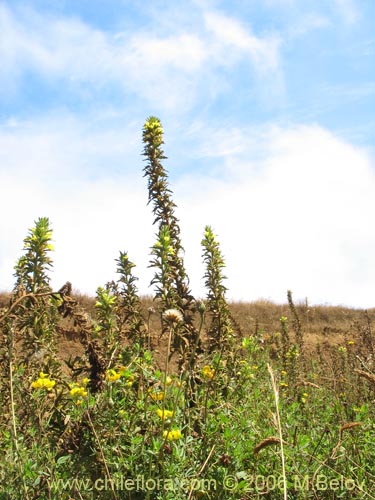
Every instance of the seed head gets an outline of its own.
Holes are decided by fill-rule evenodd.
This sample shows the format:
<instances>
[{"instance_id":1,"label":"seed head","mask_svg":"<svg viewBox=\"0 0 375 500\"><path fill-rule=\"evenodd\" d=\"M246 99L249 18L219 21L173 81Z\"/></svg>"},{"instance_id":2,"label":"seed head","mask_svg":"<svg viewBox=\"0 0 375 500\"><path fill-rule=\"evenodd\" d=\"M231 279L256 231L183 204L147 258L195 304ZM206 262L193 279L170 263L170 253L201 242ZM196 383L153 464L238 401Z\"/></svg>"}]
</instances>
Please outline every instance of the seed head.
<instances>
[{"instance_id":1,"label":"seed head","mask_svg":"<svg viewBox=\"0 0 375 500\"><path fill-rule=\"evenodd\" d=\"M172 323L179 323L183 322L183 315L179 310L175 309L168 309L163 313L163 317L167 322Z\"/></svg>"}]
</instances>

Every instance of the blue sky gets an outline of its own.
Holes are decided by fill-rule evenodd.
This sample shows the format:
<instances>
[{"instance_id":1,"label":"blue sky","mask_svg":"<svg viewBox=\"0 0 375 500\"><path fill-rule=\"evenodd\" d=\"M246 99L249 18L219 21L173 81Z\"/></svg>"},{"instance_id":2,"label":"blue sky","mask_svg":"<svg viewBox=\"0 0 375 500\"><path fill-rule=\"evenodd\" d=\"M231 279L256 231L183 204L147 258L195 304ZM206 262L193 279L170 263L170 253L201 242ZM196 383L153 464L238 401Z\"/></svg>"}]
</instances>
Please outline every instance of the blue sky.
<instances>
[{"instance_id":1,"label":"blue sky","mask_svg":"<svg viewBox=\"0 0 375 500\"><path fill-rule=\"evenodd\" d=\"M21 251L23 238L38 216L49 216L53 225L56 251L52 284L58 288L68 279L78 291L94 294L96 287L115 277L115 261L120 250L126 250L135 262L141 293L147 293L151 274L148 264L155 231L147 201L146 182L142 175L142 126L148 115L158 115L164 124L166 161L181 223L186 263L194 293L204 296L200 242L205 224L213 225L227 262L228 298L239 300L269 299L282 302L291 288L297 300L309 299L311 303L327 303L369 307L375 304L375 233L372 229L375 204L374 162L375 102L375 3L371 0L222 0L161 1L83 0L3 0L0 4L0 181L2 191L0 210L8 216L1 218L0 275L1 289L12 289L14 263Z\"/></svg>"}]
</instances>

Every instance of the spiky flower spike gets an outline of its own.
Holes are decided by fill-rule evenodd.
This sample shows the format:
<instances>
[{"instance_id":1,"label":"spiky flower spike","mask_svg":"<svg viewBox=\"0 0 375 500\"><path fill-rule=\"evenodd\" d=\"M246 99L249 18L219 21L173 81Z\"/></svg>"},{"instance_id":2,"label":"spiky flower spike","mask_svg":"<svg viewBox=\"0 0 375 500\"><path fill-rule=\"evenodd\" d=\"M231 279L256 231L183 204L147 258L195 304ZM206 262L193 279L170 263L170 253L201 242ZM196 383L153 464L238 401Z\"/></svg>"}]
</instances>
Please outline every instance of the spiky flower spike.
<instances>
[{"instance_id":1,"label":"spiky flower spike","mask_svg":"<svg viewBox=\"0 0 375 500\"><path fill-rule=\"evenodd\" d=\"M159 226L164 225L168 226L172 240L177 251L182 250L180 238L180 230L177 217L175 215L174 211L176 207L171 197L172 193L169 187L168 182L167 172L163 166L161 161L167 158L164 154L162 147L164 143L163 138L163 129L160 120L152 115L146 120L143 131L144 152L143 154L146 158L147 164L144 170L144 176L148 178L149 203L153 202L153 212L155 216L154 223L159 223Z\"/></svg>"},{"instance_id":2,"label":"spiky flower spike","mask_svg":"<svg viewBox=\"0 0 375 500\"><path fill-rule=\"evenodd\" d=\"M148 186L149 196L148 203L153 203L153 212L155 216L154 223L159 225L159 230L165 225L168 229L170 241L170 245L173 249L173 258L169 259L174 275L174 285L178 294L182 300L191 300L188 277L185 270L182 257L183 249L180 238L180 232L179 221L175 214L175 210L176 206L172 199L172 193L169 187L167 172L161 163L166 157L162 148L163 142L163 129L160 120L152 115L145 122L143 133L144 150L143 154L146 158L147 165L144 169L144 176L148 178ZM167 307L172 307L170 303Z\"/></svg>"},{"instance_id":3,"label":"spiky flower spike","mask_svg":"<svg viewBox=\"0 0 375 500\"><path fill-rule=\"evenodd\" d=\"M225 277L221 271L225 266L224 260L220 250L219 244L216 240L215 236L210 226L206 226L202 242L203 250L203 259L206 265L205 281L205 285L208 290L207 299L207 308L211 315L212 319L208 334L210 339L211 349L227 346L233 334L233 326L231 321L229 308L225 298L226 288L223 283Z\"/></svg>"},{"instance_id":4,"label":"spiky flower spike","mask_svg":"<svg viewBox=\"0 0 375 500\"><path fill-rule=\"evenodd\" d=\"M34 227L29 230L29 234L24 240L24 254L17 262L15 268L16 283L14 289L14 298L24 295L25 298L17 312L14 328L19 330L23 345L22 351L25 359L25 364L29 366L33 364L44 370L52 369L56 364L55 354L56 348L56 326L58 319L57 303L50 293L52 291L49 282L48 271L54 266L49 252L53 251L52 240L52 231L48 217L42 217L36 221ZM42 357L41 353L46 353Z\"/></svg>"},{"instance_id":5,"label":"spiky flower spike","mask_svg":"<svg viewBox=\"0 0 375 500\"><path fill-rule=\"evenodd\" d=\"M17 279L15 288L20 286L24 287L26 292L33 293L38 293L51 291L49 284L49 278L47 274L47 270L52 267L52 260L49 255L49 252L53 251L53 247L51 243L52 231L50 227L48 218L42 217L35 222L35 227L29 230L29 234L24 240L24 247L25 255L19 259L15 267L15 275Z\"/></svg>"},{"instance_id":6,"label":"spiky flower spike","mask_svg":"<svg viewBox=\"0 0 375 500\"><path fill-rule=\"evenodd\" d=\"M193 324L193 315L194 301L189 288L189 281L182 258L183 248L181 243L179 222L175 214L176 206L172 199L172 193L169 187L167 173L162 164L162 160L167 159L162 148L163 142L163 129L159 118L152 116L146 120L143 130L144 155L147 163L144 169L144 176L148 178L148 188L149 196L148 203L153 203L154 223L159 225L158 240L154 246L152 252L154 256L151 266L159 269L151 283L157 285L156 297L161 299L164 310L174 308L182 311L184 318L183 328L187 330L188 344L195 343L197 332Z\"/></svg>"}]
</instances>

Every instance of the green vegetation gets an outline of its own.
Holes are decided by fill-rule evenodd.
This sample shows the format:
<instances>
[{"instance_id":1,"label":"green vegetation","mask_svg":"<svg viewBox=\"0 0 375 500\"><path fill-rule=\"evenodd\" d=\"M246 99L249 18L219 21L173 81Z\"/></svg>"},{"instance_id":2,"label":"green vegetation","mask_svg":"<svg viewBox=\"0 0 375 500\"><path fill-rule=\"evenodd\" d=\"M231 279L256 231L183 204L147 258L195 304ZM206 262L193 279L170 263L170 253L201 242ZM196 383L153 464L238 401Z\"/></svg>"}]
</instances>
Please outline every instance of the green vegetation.
<instances>
[{"instance_id":1,"label":"green vegetation","mask_svg":"<svg viewBox=\"0 0 375 500\"><path fill-rule=\"evenodd\" d=\"M134 266L126 252L121 252L117 261L118 280L99 287L91 315L73 295L70 282L57 291L50 289L48 271L53 267L50 223L47 218L38 219L25 240L24 253L15 266L16 284L6 306L0 310L1 409L0 420L0 500L95 499L169 500L196 499L346 499L375 498L375 471L374 346L370 315L364 314L365 320L345 329L336 344L317 344L314 351L307 341L305 327L319 311L293 304L292 292L287 293L289 313L283 311L267 332L259 322L245 330L251 319L242 318L241 328L236 311L225 299L225 262L212 227L205 226L202 242L207 300L198 301L192 296L183 260L179 226L164 166L163 133L160 121L153 116L145 122L143 135L149 195L158 229L149 264L154 270L154 298L147 311L138 295ZM82 350L63 362L59 353L60 324L68 324ZM320 322L321 333L327 334L329 327ZM163 349L158 353L154 348L154 338Z\"/></svg>"}]
</instances>

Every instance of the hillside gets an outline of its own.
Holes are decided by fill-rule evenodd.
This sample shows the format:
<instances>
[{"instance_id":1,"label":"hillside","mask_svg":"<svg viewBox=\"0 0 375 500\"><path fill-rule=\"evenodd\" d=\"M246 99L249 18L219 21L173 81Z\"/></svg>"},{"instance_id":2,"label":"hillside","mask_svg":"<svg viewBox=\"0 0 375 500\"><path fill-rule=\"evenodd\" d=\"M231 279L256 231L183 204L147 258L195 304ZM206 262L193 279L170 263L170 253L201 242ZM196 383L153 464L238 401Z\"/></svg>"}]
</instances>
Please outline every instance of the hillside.
<instances>
[{"instance_id":1,"label":"hillside","mask_svg":"<svg viewBox=\"0 0 375 500\"><path fill-rule=\"evenodd\" d=\"M319 346L324 346L326 354L331 347L343 345L349 341L355 341L358 345L363 343L363 336L372 336L372 326L375 320L375 308L367 310L335 306L320 305L312 306L305 303L296 305L296 310L301 323L306 351L313 359ZM229 307L236 331L236 336L240 338L254 336L264 343L277 348L278 337L280 336L280 317L287 317L290 321L292 339L295 334L293 330L293 316L288 304L277 304L264 300L259 300L252 302L230 302ZM164 358L165 344L164 339L161 335L160 320L155 304L151 297L141 297L141 303L145 322L149 325L151 345L156 360ZM60 359L64 360L83 354L83 349L80 343L74 327L69 320L61 319L58 330L59 339L58 348ZM96 319L95 298L84 295L77 294L73 296L92 319ZM0 308L6 308L10 299L10 295L6 293L0 293ZM149 308L155 308L155 313L149 315ZM205 339L205 330L203 330L203 339Z\"/></svg>"}]
</instances>

